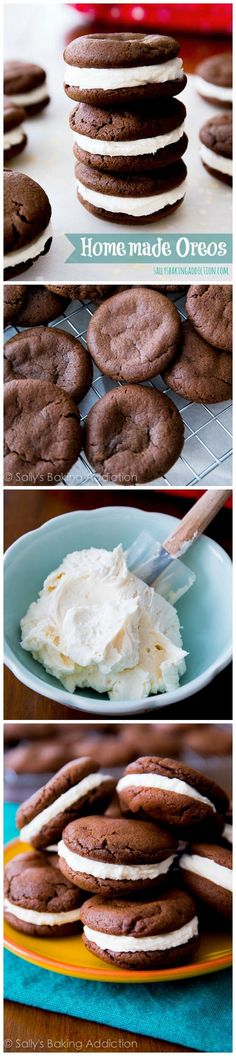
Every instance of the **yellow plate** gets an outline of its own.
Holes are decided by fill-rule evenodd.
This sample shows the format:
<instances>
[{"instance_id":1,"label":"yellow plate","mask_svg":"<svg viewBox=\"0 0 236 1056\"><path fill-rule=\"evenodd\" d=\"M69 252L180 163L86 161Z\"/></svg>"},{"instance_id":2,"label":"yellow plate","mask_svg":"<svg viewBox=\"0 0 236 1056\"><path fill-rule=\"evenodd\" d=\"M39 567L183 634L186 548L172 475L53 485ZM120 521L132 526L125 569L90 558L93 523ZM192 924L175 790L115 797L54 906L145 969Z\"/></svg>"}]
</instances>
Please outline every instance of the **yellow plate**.
<instances>
[{"instance_id":1,"label":"yellow plate","mask_svg":"<svg viewBox=\"0 0 236 1056\"><path fill-rule=\"evenodd\" d=\"M60 938L40 938L18 932L5 921L4 943L7 949L29 962L35 965L64 975L109 983L138 983L177 981L221 970L230 966L232 959L232 951L230 934L223 923L221 929L206 932L201 940L200 946L195 959L191 962L180 967L163 970L141 971L130 971L109 965L97 958L87 950L82 941L81 934ZM16 839L5 847L5 864L18 854L26 852L33 849L29 845L21 843Z\"/></svg>"}]
</instances>

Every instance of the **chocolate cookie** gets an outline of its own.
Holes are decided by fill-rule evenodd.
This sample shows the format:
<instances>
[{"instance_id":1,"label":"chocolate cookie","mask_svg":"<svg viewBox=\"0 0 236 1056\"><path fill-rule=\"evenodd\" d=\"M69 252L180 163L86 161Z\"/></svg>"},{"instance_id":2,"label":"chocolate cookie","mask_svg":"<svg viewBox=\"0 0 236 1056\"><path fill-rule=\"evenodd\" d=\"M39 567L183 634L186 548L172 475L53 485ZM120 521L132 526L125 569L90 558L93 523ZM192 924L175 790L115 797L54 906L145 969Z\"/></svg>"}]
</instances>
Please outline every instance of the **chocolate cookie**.
<instances>
[{"instance_id":1,"label":"chocolate cookie","mask_svg":"<svg viewBox=\"0 0 236 1056\"><path fill-rule=\"evenodd\" d=\"M117 768L122 766L126 766L133 756L131 747L122 736L117 734L113 736L104 736L91 732L88 736L83 738L79 743L80 753L85 756L91 755L99 766ZM76 739L76 730L74 736Z\"/></svg>"},{"instance_id":2,"label":"chocolate cookie","mask_svg":"<svg viewBox=\"0 0 236 1056\"><path fill-rule=\"evenodd\" d=\"M97 764L92 758L82 756L62 767L50 781L19 807L16 816L16 824L20 831L20 840L29 842L35 847L40 849L55 843L60 839L64 827L70 823L74 824L74 820L80 816L102 811L109 801L115 789L115 783L112 778L101 773Z\"/></svg>"},{"instance_id":3,"label":"chocolate cookie","mask_svg":"<svg viewBox=\"0 0 236 1056\"><path fill-rule=\"evenodd\" d=\"M116 33L108 34L102 33L81 36L69 43L64 52L65 68L65 90L67 95L76 101L87 103L96 107L130 106L155 100L165 99L177 95L184 89L186 82L182 61L179 57L179 44L172 38L153 34L135 33Z\"/></svg>"},{"instance_id":4,"label":"chocolate cookie","mask_svg":"<svg viewBox=\"0 0 236 1056\"><path fill-rule=\"evenodd\" d=\"M163 376L167 385L176 393L186 399L191 399L195 402L214 403L230 399L232 395L232 355L228 352L222 352L205 342L188 321L184 321L182 331L182 342L180 350L176 359L172 366L165 371Z\"/></svg>"},{"instance_id":5,"label":"chocolate cookie","mask_svg":"<svg viewBox=\"0 0 236 1056\"><path fill-rule=\"evenodd\" d=\"M184 104L175 99L163 103L160 115L155 107L143 107L136 111L104 110L81 103L71 113L69 122L74 136L74 154L77 159L105 172L120 173L133 173L148 172L173 164L181 158L187 148L188 142L184 129L186 110Z\"/></svg>"},{"instance_id":6,"label":"chocolate cookie","mask_svg":"<svg viewBox=\"0 0 236 1056\"><path fill-rule=\"evenodd\" d=\"M232 106L233 99L232 76L232 55L230 51L207 58L196 67L196 87L198 92L208 101L214 104L228 107Z\"/></svg>"},{"instance_id":7,"label":"chocolate cookie","mask_svg":"<svg viewBox=\"0 0 236 1056\"><path fill-rule=\"evenodd\" d=\"M171 728L171 724L151 723L138 723L131 725L123 725L122 737L123 741L128 745L132 754L132 758L130 758L130 762L135 760L142 754L148 755L153 754L164 757L168 755L173 758L177 758L180 752L180 745L179 738L176 732Z\"/></svg>"},{"instance_id":8,"label":"chocolate cookie","mask_svg":"<svg viewBox=\"0 0 236 1056\"><path fill-rule=\"evenodd\" d=\"M5 327L16 322L18 316L26 300L28 287L25 285L4 285L3 289L4 293L4 327Z\"/></svg>"},{"instance_id":9,"label":"chocolate cookie","mask_svg":"<svg viewBox=\"0 0 236 1056\"><path fill-rule=\"evenodd\" d=\"M130 385L114 388L96 402L90 411L86 420L84 434L84 446L88 460L99 474L108 481L124 486L139 483L146 483L166 473L176 461L181 452L184 440L183 422L177 409L169 399L156 389Z\"/></svg>"},{"instance_id":10,"label":"chocolate cookie","mask_svg":"<svg viewBox=\"0 0 236 1056\"><path fill-rule=\"evenodd\" d=\"M126 901L121 899L105 900L97 895L84 902L81 911L81 919L84 924L83 939L85 945L93 954L110 963L129 969L138 969L165 968L191 961L199 945L198 930L198 921L194 901L183 891L171 887L154 899L146 898L144 902Z\"/></svg>"},{"instance_id":11,"label":"chocolate cookie","mask_svg":"<svg viewBox=\"0 0 236 1056\"><path fill-rule=\"evenodd\" d=\"M201 143L200 153L201 161L208 172L225 183L232 185L233 171L232 148L232 119L231 114L226 112L210 118L202 127L199 134Z\"/></svg>"},{"instance_id":12,"label":"chocolate cookie","mask_svg":"<svg viewBox=\"0 0 236 1056\"><path fill-rule=\"evenodd\" d=\"M122 811L149 817L165 825L173 827L175 831L188 832L200 831L210 824L214 833L216 821L218 829L217 816L224 814L228 807L228 798L224 791L213 781L194 769L176 760L151 756L144 756L129 765L118 783L117 788Z\"/></svg>"},{"instance_id":13,"label":"chocolate cookie","mask_svg":"<svg viewBox=\"0 0 236 1056\"><path fill-rule=\"evenodd\" d=\"M28 269L41 255L45 255L50 248L52 239L52 230L50 221L51 215L51 208L49 200L44 190L33 180L28 176L20 173L16 170L5 170L4 177L4 278L10 279Z\"/></svg>"},{"instance_id":14,"label":"chocolate cookie","mask_svg":"<svg viewBox=\"0 0 236 1056\"><path fill-rule=\"evenodd\" d=\"M183 424L182 419L174 403L156 389L146 389L141 385L122 385L121 388L113 389L95 403L86 420L84 441L87 457L96 472L116 484L126 485L145 484L168 471L180 455L183 445Z\"/></svg>"},{"instance_id":15,"label":"chocolate cookie","mask_svg":"<svg viewBox=\"0 0 236 1056\"><path fill-rule=\"evenodd\" d=\"M174 860L177 845L175 839L168 833L149 822L127 820L123 818L91 817L75 821L64 829L58 848L60 867L67 878L83 889L101 894L105 897L116 895L124 896L155 889L164 882Z\"/></svg>"},{"instance_id":16,"label":"chocolate cookie","mask_svg":"<svg viewBox=\"0 0 236 1056\"><path fill-rule=\"evenodd\" d=\"M189 748L204 758L209 758L212 756L224 757L230 755L232 751L232 735L230 730L225 728L221 725L205 727L192 729L190 724L189 729L184 735L184 747Z\"/></svg>"},{"instance_id":17,"label":"chocolate cookie","mask_svg":"<svg viewBox=\"0 0 236 1056\"><path fill-rule=\"evenodd\" d=\"M155 173L126 175L116 175L99 171L81 161L77 162L75 166L75 173L77 181L77 192L79 200L88 211L102 219L118 223L152 223L158 219L172 212L181 204L185 195L187 170L185 164L181 158L175 165L162 168Z\"/></svg>"},{"instance_id":18,"label":"chocolate cookie","mask_svg":"<svg viewBox=\"0 0 236 1056\"><path fill-rule=\"evenodd\" d=\"M30 740L26 743L22 742L5 754L5 762L6 770L19 774L41 773L43 774L53 772L64 765L68 761L69 755L67 747L60 742L53 740L45 740L40 744Z\"/></svg>"},{"instance_id":19,"label":"chocolate cookie","mask_svg":"<svg viewBox=\"0 0 236 1056\"><path fill-rule=\"evenodd\" d=\"M232 891L233 887L232 856L231 851L217 845L203 843L192 845L191 850L183 854L179 862L182 872L183 879L188 889L195 896L216 912L230 919L232 911Z\"/></svg>"},{"instance_id":20,"label":"chocolate cookie","mask_svg":"<svg viewBox=\"0 0 236 1056\"><path fill-rule=\"evenodd\" d=\"M15 61L11 60L4 64L4 91L6 95L10 97L11 101L24 107L28 116L31 117L39 112L46 107L50 100L48 93L46 81L46 74L43 68L37 65L17 60Z\"/></svg>"},{"instance_id":21,"label":"chocolate cookie","mask_svg":"<svg viewBox=\"0 0 236 1056\"><path fill-rule=\"evenodd\" d=\"M81 892L66 880L57 867L57 860L55 855L46 856L28 853L20 855L10 861L5 868L4 889L4 911L6 919L15 929L27 934L31 935L56 937L66 935L79 930L80 914L80 908L83 896Z\"/></svg>"},{"instance_id":22,"label":"chocolate cookie","mask_svg":"<svg viewBox=\"0 0 236 1056\"><path fill-rule=\"evenodd\" d=\"M17 334L5 344L4 353L4 375L5 381L29 379L52 383L67 393L77 402L83 399L89 388L92 380L92 364L89 354L77 338L61 329L39 326Z\"/></svg>"},{"instance_id":23,"label":"chocolate cookie","mask_svg":"<svg viewBox=\"0 0 236 1056\"><path fill-rule=\"evenodd\" d=\"M61 315L68 305L69 297L64 297L63 299L42 285L27 285L27 293L24 302L17 316L16 321L18 327L28 327L40 325L45 325L54 320ZM11 322L14 323L16 319L12 318Z\"/></svg>"},{"instance_id":24,"label":"chocolate cookie","mask_svg":"<svg viewBox=\"0 0 236 1056\"><path fill-rule=\"evenodd\" d=\"M213 346L223 351L232 351L232 285L214 286L193 286L189 288L186 301L186 308L188 316L194 327L203 339L208 342Z\"/></svg>"},{"instance_id":25,"label":"chocolate cookie","mask_svg":"<svg viewBox=\"0 0 236 1056\"><path fill-rule=\"evenodd\" d=\"M5 386L5 454L4 461L5 483L17 485L48 484L59 483L79 456L81 441L80 416L75 404L68 395L50 382L29 379L9 381Z\"/></svg>"},{"instance_id":26,"label":"chocolate cookie","mask_svg":"<svg viewBox=\"0 0 236 1056\"><path fill-rule=\"evenodd\" d=\"M134 287L111 297L100 306L90 320L87 333L87 343L93 359L102 372L115 380L131 382L144 381L157 375L169 365L177 353L181 337L181 326L180 317L174 305L161 294L146 287Z\"/></svg>"},{"instance_id":27,"label":"chocolate cookie","mask_svg":"<svg viewBox=\"0 0 236 1056\"><path fill-rule=\"evenodd\" d=\"M24 150L27 142L27 136L21 126L26 116L25 109L21 106L17 106L6 97L4 99L4 161L7 161L16 156Z\"/></svg>"},{"instance_id":28,"label":"chocolate cookie","mask_svg":"<svg viewBox=\"0 0 236 1056\"><path fill-rule=\"evenodd\" d=\"M104 285L99 286L95 285L49 285L46 289L53 291L59 295L70 299L87 300L92 300L94 303L99 302L105 297L110 295L113 292L114 286Z\"/></svg>"}]
</instances>

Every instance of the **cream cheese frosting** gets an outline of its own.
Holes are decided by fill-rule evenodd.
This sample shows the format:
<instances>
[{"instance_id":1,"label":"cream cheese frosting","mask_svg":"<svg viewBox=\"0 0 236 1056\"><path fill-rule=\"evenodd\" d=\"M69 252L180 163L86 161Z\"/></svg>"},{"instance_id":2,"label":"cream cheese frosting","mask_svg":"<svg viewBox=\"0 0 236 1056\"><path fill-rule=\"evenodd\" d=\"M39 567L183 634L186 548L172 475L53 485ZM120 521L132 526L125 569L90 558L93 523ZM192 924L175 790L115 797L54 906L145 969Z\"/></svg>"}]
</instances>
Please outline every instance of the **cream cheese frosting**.
<instances>
[{"instance_id":1,"label":"cream cheese frosting","mask_svg":"<svg viewBox=\"0 0 236 1056\"><path fill-rule=\"evenodd\" d=\"M211 859L195 854L190 855L184 854L180 859L179 863L182 868L204 878L221 887L231 892L233 888L233 871L227 867L223 866Z\"/></svg>"},{"instance_id":2,"label":"cream cheese frosting","mask_svg":"<svg viewBox=\"0 0 236 1056\"><path fill-rule=\"evenodd\" d=\"M22 646L71 692L75 692L76 687L91 688L100 692L108 692L111 700L139 699L152 693L163 692L176 688L185 669L185 653L182 647L179 620L175 608L155 591L129 572L123 547L119 545L112 551L92 548L67 555L60 566L47 577L37 601L32 603L21 622Z\"/></svg>"},{"instance_id":3,"label":"cream cheese frosting","mask_svg":"<svg viewBox=\"0 0 236 1056\"><path fill-rule=\"evenodd\" d=\"M73 805L100 785L105 783L106 781L110 781L110 777L101 773L91 773L58 797L48 806L44 810L39 813L28 823L20 830L19 839L24 842L30 842L42 829L46 825L47 825L60 814L67 810Z\"/></svg>"},{"instance_id":4,"label":"cream cheese frosting","mask_svg":"<svg viewBox=\"0 0 236 1056\"><path fill-rule=\"evenodd\" d=\"M174 204L184 196L187 184L186 178L182 183L177 186L162 193L141 197L122 197L98 192L84 185L81 181L77 180L77 189L83 200L96 207L114 213L123 214L134 217L141 217L151 215L156 212L161 210L167 206Z\"/></svg>"},{"instance_id":5,"label":"cream cheese frosting","mask_svg":"<svg viewBox=\"0 0 236 1056\"><path fill-rule=\"evenodd\" d=\"M128 787L151 788L178 794L186 796L202 802L211 808L214 813L216 809L214 805L208 798L203 796L198 790L187 783L177 778L172 778L157 774L148 773L144 774L140 773L130 773L121 778L117 786L118 793Z\"/></svg>"},{"instance_id":6,"label":"cream cheese frosting","mask_svg":"<svg viewBox=\"0 0 236 1056\"><path fill-rule=\"evenodd\" d=\"M151 84L159 84L178 79L183 76L183 63L181 58L172 58L166 62L134 67L108 69L103 67L98 68L78 67L65 62L65 84L71 87L78 87L83 90L115 90L125 88L130 88L142 85Z\"/></svg>"},{"instance_id":7,"label":"cream cheese frosting","mask_svg":"<svg viewBox=\"0 0 236 1056\"><path fill-rule=\"evenodd\" d=\"M188 942L192 938L198 935L198 919L196 915L193 919L180 928L168 933L135 938L133 935L120 935L108 934L92 929L86 925L84 927L84 936L91 942L96 944L100 949L120 953L124 952L155 951L163 951L168 949L175 948Z\"/></svg>"},{"instance_id":8,"label":"cream cheese frosting","mask_svg":"<svg viewBox=\"0 0 236 1056\"><path fill-rule=\"evenodd\" d=\"M102 139L95 139L80 133L74 132L74 141L80 148L89 153L101 156L116 157L125 157L140 156L148 154L153 155L159 150L176 143L180 140L184 132L185 125L184 122L180 126L165 134L147 137L142 139L135 139L130 141L118 140L103 141Z\"/></svg>"},{"instance_id":9,"label":"cream cheese frosting","mask_svg":"<svg viewBox=\"0 0 236 1056\"><path fill-rule=\"evenodd\" d=\"M48 96L48 92L46 83L44 80L44 84L30 91L22 93L15 93L10 95L9 99L17 105L33 105L44 100Z\"/></svg>"},{"instance_id":10,"label":"cream cheese frosting","mask_svg":"<svg viewBox=\"0 0 236 1056\"><path fill-rule=\"evenodd\" d=\"M85 857L71 851L62 839L58 845L58 855L64 859L73 872L83 873L101 879L130 880L154 879L168 872L174 860L175 855L170 856L165 860L158 863L151 863L139 864L130 866L122 863L115 864Z\"/></svg>"},{"instance_id":11,"label":"cream cheese frosting","mask_svg":"<svg viewBox=\"0 0 236 1056\"><path fill-rule=\"evenodd\" d=\"M8 131L4 134L4 150L8 149L12 146L22 142L24 138L24 134L23 130L21 126L17 126L17 127Z\"/></svg>"},{"instance_id":12,"label":"cream cheese frosting","mask_svg":"<svg viewBox=\"0 0 236 1056\"><path fill-rule=\"evenodd\" d=\"M200 154L201 160L211 168L224 174L231 176L233 175L233 160L229 158L224 157L214 152L203 144L201 144L200 150Z\"/></svg>"},{"instance_id":13,"label":"cream cheese frosting","mask_svg":"<svg viewBox=\"0 0 236 1056\"><path fill-rule=\"evenodd\" d=\"M73 910L56 913L46 913L44 912L31 910L23 907L18 904L11 903L6 897L4 900L4 908L5 912L11 913L14 917L27 923L34 924L38 926L46 925L50 926L61 925L79 920L80 918L80 908L78 907Z\"/></svg>"}]
</instances>

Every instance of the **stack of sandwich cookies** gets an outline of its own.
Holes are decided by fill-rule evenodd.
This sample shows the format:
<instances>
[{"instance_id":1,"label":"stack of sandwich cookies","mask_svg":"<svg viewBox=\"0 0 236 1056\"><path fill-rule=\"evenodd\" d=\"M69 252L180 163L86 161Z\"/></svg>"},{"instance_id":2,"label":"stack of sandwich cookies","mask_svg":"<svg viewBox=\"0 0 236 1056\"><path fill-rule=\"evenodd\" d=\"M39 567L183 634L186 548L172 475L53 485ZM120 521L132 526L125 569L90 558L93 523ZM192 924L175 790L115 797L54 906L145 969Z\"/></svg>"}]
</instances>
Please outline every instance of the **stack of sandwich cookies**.
<instances>
[{"instance_id":1,"label":"stack of sandwich cookies","mask_svg":"<svg viewBox=\"0 0 236 1056\"><path fill-rule=\"evenodd\" d=\"M38 113L47 106L50 100L46 82L46 74L43 68L37 65L16 60L6 62L4 66L4 92L11 102L19 106L23 106L26 112L29 117L33 116Z\"/></svg>"},{"instance_id":2,"label":"stack of sandwich cookies","mask_svg":"<svg viewBox=\"0 0 236 1056\"><path fill-rule=\"evenodd\" d=\"M22 123L26 116L25 110L22 106L18 106L5 96L4 101L4 162L9 161L23 151L27 143L27 135L22 127Z\"/></svg>"},{"instance_id":3,"label":"stack of sandwich cookies","mask_svg":"<svg viewBox=\"0 0 236 1056\"><path fill-rule=\"evenodd\" d=\"M194 901L186 892L171 887L150 900L147 895L145 901L126 901L119 898L106 901L98 896L84 902L81 908L81 919L84 925L83 940L86 947L94 954L100 958L124 968L144 969L170 967L192 959L199 945L198 922Z\"/></svg>"},{"instance_id":4,"label":"stack of sandwich cookies","mask_svg":"<svg viewBox=\"0 0 236 1056\"><path fill-rule=\"evenodd\" d=\"M232 185L233 171L232 148L232 118L231 113L226 112L210 118L202 127L199 134L200 138L200 157L204 166L210 174L227 184Z\"/></svg>"},{"instance_id":5,"label":"stack of sandwich cookies","mask_svg":"<svg viewBox=\"0 0 236 1056\"><path fill-rule=\"evenodd\" d=\"M26 175L14 170L5 170L4 177L4 279L10 279L28 269L41 255L45 255L50 248L52 240L51 213L51 206L46 193L36 182Z\"/></svg>"},{"instance_id":6,"label":"stack of sandwich cookies","mask_svg":"<svg viewBox=\"0 0 236 1056\"><path fill-rule=\"evenodd\" d=\"M23 804L19 807L16 817L16 822L20 832L20 841L29 842L37 849L44 849L49 845L57 843L61 836L64 827L82 815L97 812L101 812L108 803L115 789L115 783L113 779L101 773L98 766L93 759L82 757L65 765L50 781Z\"/></svg>"},{"instance_id":7,"label":"stack of sandwich cookies","mask_svg":"<svg viewBox=\"0 0 236 1056\"><path fill-rule=\"evenodd\" d=\"M134 896L143 892L157 890L169 873L174 862L178 843L172 835L150 822L108 817L86 817L75 821L63 830L62 838L58 846L60 865L64 875L73 883L84 889L96 894L97 892L106 898L112 896Z\"/></svg>"},{"instance_id":8,"label":"stack of sandwich cookies","mask_svg":"<svg viewBox=\"0 0 236 1056\"><path fill-rule=\"evenodd\" d=\"M187 146L187 138L184 130L185 106L173 97L182 91L186 83L181 61L178 57L178 44L171 38L154 35L120 33L108 37L101 34L78 38L65 49L65 92L80 105L71 114L70 123L74 136L75 169L78 197L87 210L104 219L121 223L151 223L172 211L182 202L185 192L187 170L182 158ZM158 116L153 100L158 101Z\"/></svg>"},{"instance_id":9,"label":"stack of sandwich cookies","mask_svg":"<svg viewBox=\"0 0 236 1056\"><path fill-rule=\"evenodd\" d=\"M80 892L62 876L61 872L58 868L56 855L44 855L28 853L16 857L8 863L5 870L4 885L4 910L6 919L15 929L27 934L42 937L61 937L79 930L82 896Z\"/></svg>"}]
</instances>

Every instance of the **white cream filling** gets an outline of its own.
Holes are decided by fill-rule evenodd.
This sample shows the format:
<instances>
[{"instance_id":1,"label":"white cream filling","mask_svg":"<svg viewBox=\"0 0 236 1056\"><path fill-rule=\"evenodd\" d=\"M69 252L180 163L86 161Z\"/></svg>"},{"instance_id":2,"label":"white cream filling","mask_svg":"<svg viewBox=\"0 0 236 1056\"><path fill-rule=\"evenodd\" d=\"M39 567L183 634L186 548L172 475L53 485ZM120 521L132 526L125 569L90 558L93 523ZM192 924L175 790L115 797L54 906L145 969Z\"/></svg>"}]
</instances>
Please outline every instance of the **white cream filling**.
<instances>
[{"instance_id":1,"label":"white cream filling","mask_svg":"<svg viewBox=\"0 0 236 1056\"><path fill-rule=\"evenodd\" d=\"M120 935L108 934L89 928L86 924L84 927L84 934L89 941L95 943L100 949L120 953L124 952L155 951L164 951L168 949L175 948L186 943L192 938L198 934L198 919L196 916L189 922L180 928L168 933L137 938L131 935Z\"/></svg>"},{"instance_id":2,"label":"white cream filling","mask_svg":"<svg viewBox=\"0 0 236 1056\"><path fill-rule=\"evenodd\" d=\"M232 870L219 864L212 860L196 854L191 855L185 854L181 857L179 864L184 869L202 877L207 880L229 891L232 891L233 881L233 874Z\"/></svg>"},{"instance_id":3,"label":"white cream filling","mask_svg":"<svg viewBox=\"0 0 236 1056\"><path fill-rule=\"evenodd\" d=\"M223 830L222 837L226 840L231 844L232 844L233 840L233 829L232 824L226 823Z\"/></svg>"},{"instance_id":4,"label":"white cream filling","mask_svg":"<svg viewBox=\"0 0 236 1056\"><path fill-rule=\"evenodd\" d=\"M59 857L62 857L73 871L82 873L103 879L110 879L124 880L154 879L160 875L165 875L174 861L175 855L171 856L167 859L158 863L146 864L134 866L129 866L125 864L113 864L85 857L71 851L66 845L62 839L58 846L58 851Z\"/></svg>"},{"instance_id":5,"label":"white cream filling","mask_svg":"<svg viewBox=\"0 0 236 1056\"><path fill-rule=\"evenodd\" d=\"M16 127L18 128L11 129L4 134L4 150L8 150L11 146L16 145L22 141L24 137L24 132L20 125Z\"/></svg>"},{"instance_id":6,"label":"white cream filling","mask_svg":"<svg viewBox=\"0 0 236 1056\"><path fill-rule=\"evenodd\" d=\"M184 781L177 778L172 778L162 775L147 773L142 774L136 773L128 774L121 778L117 785L117 789L118 793L129 787L151 788L178 794L183 795L203 803L211 808L213 812L217 812L214 805L210 800L199 793L197 789L194 788Z\"/></svg>"},{"instance_id":7,"label":"white cream filling","mask_svg":"<svg viewBox=\"0 0 236 1056\"><path fill-rule=\"evenodd\" d=\"M201 160L207 164L210 167L224 174L231 176L233 175L233 163L232 159L221 156L214 152L203 144L201 144L200 150L200 154Z\"/></svg>"},{"instance_id":8,"label":"white cream filling","mask_svg":"<svg viewBox=\"0 0 236 1056\"><path fill-rule=\"evenodd\" d=\"M21 829L19 837L21 841L28 842L38 834L45 825L72 806L91 791L107 781L110 781L110 777L101 773L91 773L58 797L47 807L33 818L32 820Z\"/></svg>"},{"instance_id":9,"label":"white cream filling","mask_svg":"<svg viewBox=\"0 0 236 1056\"><path fill-rule=\"evenodd\" d=\"M115 90L125 88L130 88L143 85L163 83L177 79L183 75L183 64L181 58L175 58L162 63L146 66L106 69L108 68L93 68L79 67L65 63L65 84L71 87L78 87L84 90Z\"/></svg>"},{"instance_id":10,"label":"white cream filling","mask_svg":"<svg viewBox=\"0 0 236 1056\"><path fill-rule=\"evenodd\" d=\"M61 925L75 921L80 920L80 908L78 907L75 909L67 912L55 913L47 913L30 910L19 905L12 904L7 898L4 901L4 910L14 915L18 919L24 922L37 925L49 925L47 926Z\"/></svg>"},{"instance_id":11,"label":"white cream filling","mask_svg":"<svg viewBox=\"0 0 236 1056\"><path fill-rule=\"evenodd\" d=\"M220 86L209 82L200 76L196 76L195 81L195 85L198 92L206 97L210 99L212 98L224 102L233 103L233 87L228 87Z\"/></svg>"},{"instance_id":12,"label":"white cream filling","mask_svg":"<svg viewBox=\"0 0 236 1056\"><path fill-rule=\"evenodd\" d=\"M100 193L85 186L77 179L77 188L83 200L96 207L114 213L121 213L133 217L148 216L170 205L174 204L183 197L186 189L187 181L186 178L179 186L162 193L141 197L134 198L130 197L122 197Z\"/></svg>"},{"instance_id":13,"label":"white cream filling","mask_svg":"<svg viewBox=\"0 0 236 1056\"><path fill-rule=\"evenodd\" d=\"M8 97L10 101L14 102L18 105L26 106L29 105L33 105L44 100L48 96L48 92L46 82L42 85L31 91L22 93L16 93L12 94Z\"/></svg>"},{"instance_id":14,"label":"white cream filling","mask_svg":"<svg viewBox=\"0 0 236 1056\"><path fill-rule=\"evenodd\" d=\"M184 132L185 126L183 122L179 127L163 135L158 135L130 141L105 141L98 139L95 140L88 136L74 132L74 141L80 148L86 151L90 154L95 154L99 156L118 157L128 157L145 155L147 154L154 155L157 151L177 142L180 140Z\"/></svg>"},{"instance_id":15,"label":"white cream filling","mask_svg":"<svg viewBox=\"0 0 236 1056\"><path fill-rule=\"evenodd\" d=\"M37 239L29 243L25 246L23 246L16 250L11 251L4 255L4 268L13 267L21 263L25 263L29 260L33 259L42 253L49 238L53 236L51 220L48 225Z\"/></svg>"}]
</instances>

